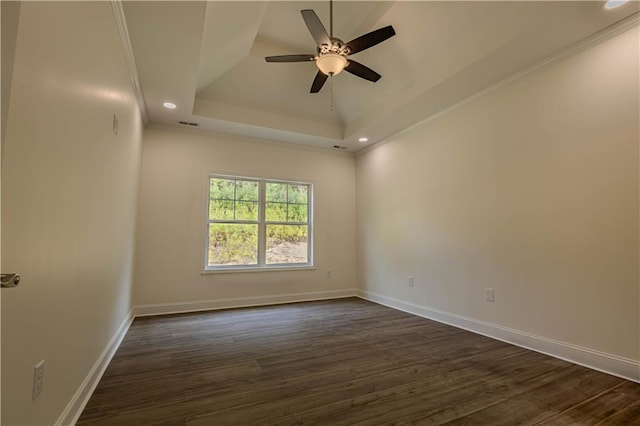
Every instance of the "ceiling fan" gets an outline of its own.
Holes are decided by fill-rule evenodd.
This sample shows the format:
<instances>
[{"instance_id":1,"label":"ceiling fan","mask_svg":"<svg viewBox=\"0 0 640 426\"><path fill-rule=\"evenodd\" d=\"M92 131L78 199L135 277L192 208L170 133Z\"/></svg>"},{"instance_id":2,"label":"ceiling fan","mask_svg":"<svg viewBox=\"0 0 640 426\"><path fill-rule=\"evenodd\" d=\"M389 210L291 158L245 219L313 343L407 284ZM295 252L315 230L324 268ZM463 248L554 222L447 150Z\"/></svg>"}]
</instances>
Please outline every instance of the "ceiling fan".
<instances>
[{"instance_id":1,"label":"ceiling fan","mask_svg":"<svg viewBox=\"0 0 640 426\"><path fill-rule=\"evenodd\" d=\"M313 9L300 10L302 17L309 31L317 44L317 54L303 54L272 56L265 57L266 62L305 62L314 61L319 69L311 86L310 93L318 93L321 89L329 76L333 76L344 70L359 77L376 83L382 77L378 73L362 64L353 60L350 56L376 45L395 35L395 31L391 25L376 30L356 38L346 43L333 36L333 2L330 0L330 32L328 33Z\"/></svg>"}]
</instances>

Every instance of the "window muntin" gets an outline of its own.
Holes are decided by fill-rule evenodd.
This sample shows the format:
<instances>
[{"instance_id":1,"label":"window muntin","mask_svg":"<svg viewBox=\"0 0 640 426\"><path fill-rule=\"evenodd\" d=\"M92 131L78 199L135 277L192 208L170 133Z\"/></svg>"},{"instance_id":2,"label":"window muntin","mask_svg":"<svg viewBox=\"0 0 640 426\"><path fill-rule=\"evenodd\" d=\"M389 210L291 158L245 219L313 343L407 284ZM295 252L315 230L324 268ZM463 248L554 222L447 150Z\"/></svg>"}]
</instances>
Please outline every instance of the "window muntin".
<instances>
[{"instance_id":1,"label":"window muntin","mask_svg":"<svg viewBox=\"0 0 640 426\"><path fill-rule=\"evenodd\" d=\"M205 270L244 269L291 267L307 267L312 265L311 229L312 185L308 183L277 181L259 179L210 175L208 189L207 243L206 248Z\"/></svg>"},{"instance_id":2,"label":"window muntin","mask_svg":"<svg viewBox=\"0 0 640 426\"><path fill-rule=\"evenodd\" d=\"M209 201L209 216L210 220L222 221L226 220L235 221L252 221L257 222L259 217L258 200L259 202L259 182L247 180L215 178L210 178Z\"/></svg>"}]
</instances>

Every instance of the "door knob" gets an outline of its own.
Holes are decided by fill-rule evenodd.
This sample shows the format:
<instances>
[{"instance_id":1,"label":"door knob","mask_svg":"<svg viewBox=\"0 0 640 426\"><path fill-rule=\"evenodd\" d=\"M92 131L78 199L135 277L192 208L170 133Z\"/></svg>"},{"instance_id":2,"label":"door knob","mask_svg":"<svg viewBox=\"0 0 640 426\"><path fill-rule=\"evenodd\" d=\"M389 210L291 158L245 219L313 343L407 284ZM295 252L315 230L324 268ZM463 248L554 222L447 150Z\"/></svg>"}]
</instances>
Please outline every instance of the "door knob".
<instances>
[{"instance_id":1,"label":"door knob","mask_svg":"<svg viewBox=\"0 0 640 426\"><path fill-rule=\"evenodd\" d=\"M15 287L19 284L20 280L20 275L16 273L10 273L6 274L0 274L0 284L1 288L11 288Z\"/></svg>"}]
</instances>

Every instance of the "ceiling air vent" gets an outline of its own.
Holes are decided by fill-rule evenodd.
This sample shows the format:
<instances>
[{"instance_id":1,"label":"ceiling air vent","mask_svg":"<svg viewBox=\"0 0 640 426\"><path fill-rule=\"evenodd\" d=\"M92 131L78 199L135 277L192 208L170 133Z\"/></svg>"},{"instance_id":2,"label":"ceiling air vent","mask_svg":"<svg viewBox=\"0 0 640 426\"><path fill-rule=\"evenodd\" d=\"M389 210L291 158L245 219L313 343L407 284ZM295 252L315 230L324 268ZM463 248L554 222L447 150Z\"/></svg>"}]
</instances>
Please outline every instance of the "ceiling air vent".
<instances>
[{"instance_id":1,"label":"ceiling air vent","mask_svg":"<svg viewBox=\"0 0 640 426\"><path fill-rule=\"evenodd\" d=\"M199 127L199 123L193 122L181 121L177 121L182 125L195 127Z\"/></svg>"},{"instance_id":2,"label":"ceiling air vent","mask_svg":"<svg viewBox=\"0 0 640 426\"><path fill-rule=\"evenodd\" d=\"M344 146L334 145L333 148L340 150L345 150L348 149Z\"/></svg>"}]
</instances>

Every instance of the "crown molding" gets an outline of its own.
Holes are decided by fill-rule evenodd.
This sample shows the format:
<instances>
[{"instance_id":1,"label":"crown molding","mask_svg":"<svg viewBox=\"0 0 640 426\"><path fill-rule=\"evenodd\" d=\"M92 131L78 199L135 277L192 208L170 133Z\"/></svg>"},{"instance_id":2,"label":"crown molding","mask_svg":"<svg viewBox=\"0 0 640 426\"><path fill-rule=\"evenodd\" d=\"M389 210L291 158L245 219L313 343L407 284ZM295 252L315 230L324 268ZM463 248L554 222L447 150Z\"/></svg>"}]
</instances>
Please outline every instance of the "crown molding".
<instances>
[{"instance_id":1,"label":"crown molding","mask_svg":"<svg viewBox=\"0 0 640 426\"><path fill-rule=\"evenodd\" d=\"M121 0L111 0L111 4L113 9L115 19L123 50L125 61L126 62L131 84L135 94L136 99L143 122L146 126L149 122L149 118L144 96L139 79L127 26L124 12Z\"/></svg>"}]
</instances>

